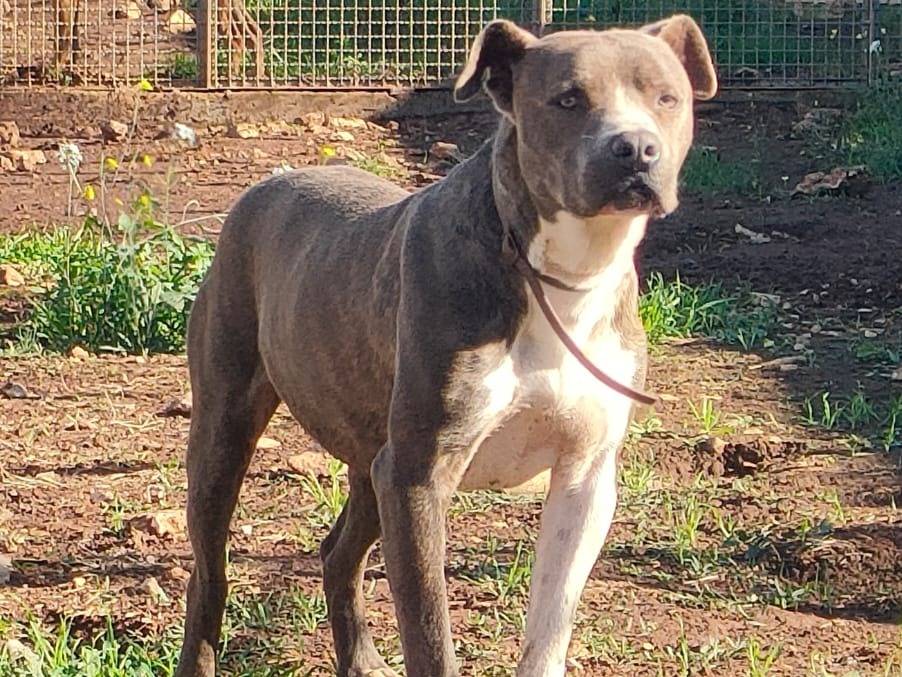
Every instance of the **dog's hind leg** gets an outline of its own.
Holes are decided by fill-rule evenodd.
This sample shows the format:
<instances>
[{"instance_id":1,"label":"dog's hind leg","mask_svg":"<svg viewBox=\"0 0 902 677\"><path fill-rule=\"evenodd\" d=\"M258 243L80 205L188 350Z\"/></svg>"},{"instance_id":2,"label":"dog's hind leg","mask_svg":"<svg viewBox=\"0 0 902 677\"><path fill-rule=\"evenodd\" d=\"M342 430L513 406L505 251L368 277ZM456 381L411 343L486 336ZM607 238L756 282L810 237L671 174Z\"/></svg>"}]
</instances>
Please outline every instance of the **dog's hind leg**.
<instances>
[{"instance_id":1,"label":"dog's hind leg","mask_svg":"<svg viewBox=\"0 0 902 677\"><path fill-rule=\"evenodd\" d=\"M255 323L246 321L230 323L227 318L215 315L205 303L206 290L202 289L195 304L189 334L189 351L193 404L187 457L188 491L187 521L195 562L189 582L184 641L176 673L177 677L213 677L227 590L225 551L231 517L238 499L239 491L258 439L278 405L279 399L266 376L256 345Z\"/></svg>"},{"instance_id":2,"label":"dog's hind leg","mask_svg":"<svg viewBox=\"0 0 902 677\"><path fill-rule=\"evenodd\" d=\"M396 673L389 668L377 652L366 623L362 587L365 564L370 550L380 533L377 503L369 474L349 469L350 490L347 502L332 530L322 544L321 555L323 562L323 582L326 595L337 661L337 673L339 677L395 677Z\"/></svg>"}]
</instances>

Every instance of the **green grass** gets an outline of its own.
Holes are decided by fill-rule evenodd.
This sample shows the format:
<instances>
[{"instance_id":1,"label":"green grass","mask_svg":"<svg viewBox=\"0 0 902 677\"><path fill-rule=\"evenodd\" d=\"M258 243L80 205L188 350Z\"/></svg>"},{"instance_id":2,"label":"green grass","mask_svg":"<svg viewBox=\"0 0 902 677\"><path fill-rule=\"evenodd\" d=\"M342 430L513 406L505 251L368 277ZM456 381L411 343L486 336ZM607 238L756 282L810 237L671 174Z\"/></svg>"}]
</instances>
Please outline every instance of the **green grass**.
<instances>
[{"instance_id":1,"label":"green grass","mask_svg":"<svg viewBox=\"0 0 902 677\"><path fill-rule=\"evenodd\" d=\"M55 352L64 352L77 344L94 352L111 351L138 354L153 352L178 352L183 349L188 313L200 282L212 258L213 246L208 242L186 237L149 219L140 223L123 215L114 234L107 234L91 219L77 230L62 229L47 233L35 232L14 236L0 236L0 259L17 265L24 270L29 280L37 283L31 311L16 333L20 342Z\"/></svg>"},{"instance_id":2,"label":"green grass","mask_svg":"<svg viewBox=\"0 0 902 677\"><path fill-rule=\"evenodd\" d=\"M722 159L715 149L694 147L690 152L681 172L681 183L684 190L691 193L709 197L730 193L745 193L756 190L760 182L756 170L756 164L749 162L729 162Z\"/></svg>"},{"instance_id":3,"label":"green grass","mask_svg":"<svg viewBox=\"0 0 902 677\"><path fill-rule=\"evenodd\" d=\"M70 621L62 620L56 627L48 628L33 620L23 627L6 621L2 623L5 637L14 640L0 643L0 675L7 677L151 677L173 674L178 656L179 642L175 636L160 638L140 639L117 634L108 620L107 629L91 638L83 638L74 634Z\"/></svg>"},{"instance_id":4,"label":"green grass","mask_svg":"<svg viewBox=\"0 0 902 677\"><path fill-rule=\"evenodd\" d=\"M841 127L839 149L847 162L853 165L864 164L876 178L887 181L902 178L902 83L889 83L862 92L857 102L856 109Z\"/></svg>"},{"instance_id":5,"label":"green grass","mask_svg":"<svg viewBox=\"0 0 902 677\"><path fill-rule=\"evenodd\" d=\"M902 395L888 400L879 400L870 396L861 389L846 397L838 396L826 391L815 394L805 399L803 405L802 422L809 426L834 431L850 431L854 433L867 433L874 446L889 451L902 446Z\"/></svg>"},{"instance_id":6,"label":"green grass","mask_svg":"<svg viewBox=\"0 0 902 677\"><path fill-rule=\"evenodd\" d=\"M677 276L673 281L666 281L659 273L652 273L647 280L647 289L640 299L639 312L650 342L657 344L668 338L708 337L727 344L740 346L746 350L764 345L768 336L776 327L777 315L776 308L769 302L763 301L745 289L729 294L719 282L697 285L686 284Z\"/></svg>"}]
</instances>

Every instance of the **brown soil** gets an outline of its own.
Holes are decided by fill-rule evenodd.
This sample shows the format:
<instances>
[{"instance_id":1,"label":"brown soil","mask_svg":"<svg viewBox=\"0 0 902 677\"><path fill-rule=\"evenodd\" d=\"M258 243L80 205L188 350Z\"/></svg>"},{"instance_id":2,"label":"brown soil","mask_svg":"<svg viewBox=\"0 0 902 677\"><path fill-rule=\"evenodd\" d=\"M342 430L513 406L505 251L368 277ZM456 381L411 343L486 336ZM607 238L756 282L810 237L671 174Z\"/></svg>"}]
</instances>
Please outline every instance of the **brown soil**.
<instances>
[{"instance_id":1,"label":"brown soil","mask_svg":"<svg viewBox=\"0 0 902 677\"><path fill-rule=\"evenodd\" d=\"M859 387L880 403L900 393L890 364L856 360L849 347L864 338L900 346L902 186L873 184L863 197L789 198L789 190L809 171L832 168L790 130L804 112L795 106L733 106L709 111L699 122L699 143L717 147L725 160L758 162L762 185L755 195L688 196L678 214L651 229L639 267L696 282L713 280L779 296L782 328L773 348L748 352L702 340L667 344L652 355L651 386L663 399L656 412L662 425L626 447L624 469L644 464L653 470L643 492L625 491L611 535L583 599L572 653L578 675L747 674L751 641L780 652L768 675L835 674L902 675L902 647L897 623L902 612L902 489L897 455L858 448L847 430L826 430L801 423L804 399L824 390L848 396ZM22 619L26 611L46 621L76 613L78 632L102 631L108 613L117 629L144 636L179 626L190 551L182 527L169 511L184 506L183 452L188 420L156 415L185 392L185 365L182 357L3 358L0 379L22 384L36 399L0 399L0 551L13 554L13 578L0 589L0 614ZM142 121L131 145L101 142L95 117L78 120L86 167L98 167L102 154L150 153L156 161L111 188L111 194L126 195L142 184L163 190L176 221L225 212L241 189L267 175L283 161L295 166L318 161L323 145L335 146L341 158L358 152L377 157L409 188L430 182L450 166L427 153L435 140L455 142L468 154L492 128L492 115L468 114L365 124L345 131L304 120L282 120L259 128L261 138L243 139L194 123L202 142L196 150L159 136L175 121ZM313 595L321 583L315 545L326 529L311 521L312 509L298 464L327 483L326 457L281 409L266 435L281 444L256 454L233 526L231 549L233 595L247 601L297 590ZM447 572L452 616L468 675L501 674L515 659L520 628L503 614L523 607L519 592L501 602L480 574L490 556L509 563L519 541L535 539L541 505L533 498L475 499L458 503L451 517ZM0 228L14 231L64 222L68 178L52 157L33 174L0 174ZM301 674L329 674L331 642L327 625L298 635L275 625L237 630L229 651L255 653ZM367 590L371 624L388 654L398 652L397 628L378 550L371 559ZM20 124L24 146L52 149L60 142L53 125L73 127L74 109ZM711 397L730 428L703 435L687 405ZM685 551L675 535L694 500L705 514ZM771 236L771 242L756 245L735 230L736 223ZM215 233L218 221L210 218L185 227ZM264 651L272 635L285 635L278 652ZM787 366L773 359L798 353L806 358ZM688 673L681 673L680 651L691 654ZM714 640L722 651L705 663ZM152 595L153 579L167 597ZM719 519L734 523L729 537Z\"/></svg>"}]
</instances>

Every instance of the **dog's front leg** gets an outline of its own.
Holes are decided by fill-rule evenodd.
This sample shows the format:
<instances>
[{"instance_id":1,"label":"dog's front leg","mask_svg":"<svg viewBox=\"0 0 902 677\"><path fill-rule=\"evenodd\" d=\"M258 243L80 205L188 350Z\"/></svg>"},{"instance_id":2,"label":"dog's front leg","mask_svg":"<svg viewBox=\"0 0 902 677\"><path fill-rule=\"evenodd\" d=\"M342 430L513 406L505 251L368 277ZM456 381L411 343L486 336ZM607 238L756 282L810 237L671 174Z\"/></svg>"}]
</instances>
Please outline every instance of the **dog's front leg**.
<instances>
[{"instance_id":1,"label":"dog's front leg","mask_svg":"<svg viewBox=\"0 0 902 677\"><path fill-rule=\"evenodd\" d=\"M560 458L553 468L549 490L542 516L534 570L532 575L525 641L517 677L557 677L564 675L567 650L570 641L574 616L586 581L607 535L616 508L616 449L610 448L591 458L569 455Z\"/></svg>"},{"instance_id":2,"label":"dog's front leg","mask_svg":"<svg viewBox=\"0 0 902 677\"><path fill-rule=\"evenodd\" d=\"M443 486L433 477L419 481L403 470L406 459L413 459L409 452L389 444L380 453L373 465L372 476L377 495L383 539L383 552L399 624L407 676L412 677L450 677L458 675L451 635L444 575L445 541L445 515L454 487Z\"/></svg>"}]
</instances>

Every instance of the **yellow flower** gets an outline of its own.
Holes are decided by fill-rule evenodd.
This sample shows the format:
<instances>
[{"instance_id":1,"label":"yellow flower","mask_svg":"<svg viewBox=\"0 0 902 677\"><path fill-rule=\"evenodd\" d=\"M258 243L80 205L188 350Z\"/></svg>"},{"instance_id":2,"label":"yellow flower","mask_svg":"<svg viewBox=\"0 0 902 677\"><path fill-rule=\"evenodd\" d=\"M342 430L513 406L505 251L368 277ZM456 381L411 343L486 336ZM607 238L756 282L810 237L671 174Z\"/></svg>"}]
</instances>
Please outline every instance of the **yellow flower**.
<instances>
[{"instance_id":1,"label":"yellow flower","mask_svg":"<svg viewBox=\"0 0 902 677\"><path fill-rule=\"evenodd\" d=\"M320 155L323 159L333 157L336 155L336 151L334 147L327 145L320 147Z\"/></svg>"},{"instance_id":2,"label":"yellow flower","mask_svg":"<svg viewBox=\"0 0 902 677\"><path fill-rule=\"evenodd\" d=\"M146 193L142 193L139 197L137 201L139 206L143 208L149 208L151 205L151 200L150 196Z\"/></svg>"},{"instance_id":3,"label":"yellow flower","mask_svg":"<svg viewBox=\"0 0 902 677\"><path fill-rule=\"evenodd\" d=\"M114 158L109 156L105 158L104 164L105 168L109 171L115 171L119 166L118 161Z\"/></svg>"},{"instance_id":4,"label":"yellow flower","mask_svg":"<svg viewBox=\"0 0 902 677\"><path fill-rule=\"evenodd\" d=\"M138 84L138 90L146 92L153 91L153 86L146 78L142 78Z\"/></svg>"},{"instance_id":5,"label":"yellow flower","mask_svg":"<svg viewBox=\"0 0 902 677\"><path fill-rule=\"evenodd\" d=\"M141 158L141 162L147 167L151 167L154 163L153 157L148 154L143 154Z\"/></svg>"},{"instance_id":6,"label":"yellow flower","mask_svg":"<svg viewBox=\"0 0 902 677\"><path fill-rule=\"evenodd\" d=\"M96 197L96 193L94 188L91 184L87 184L84 188L83 193L84 198L89 201L93 201Z\"/></svg>"}]
</instances>

